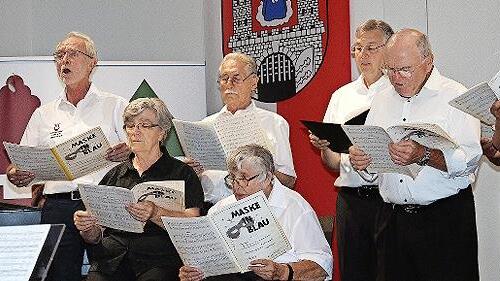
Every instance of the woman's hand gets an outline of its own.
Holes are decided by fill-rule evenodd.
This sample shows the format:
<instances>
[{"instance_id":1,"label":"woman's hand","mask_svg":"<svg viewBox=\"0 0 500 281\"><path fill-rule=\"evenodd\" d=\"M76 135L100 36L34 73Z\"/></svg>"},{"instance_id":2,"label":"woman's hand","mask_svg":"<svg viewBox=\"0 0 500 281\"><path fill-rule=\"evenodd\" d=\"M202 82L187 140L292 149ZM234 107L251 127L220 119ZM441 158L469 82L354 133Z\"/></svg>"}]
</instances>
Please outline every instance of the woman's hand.
<instances>
[{"instance_id":1,"label":"woman's hand","mask_svg":"<svg viewBox=\"0 0 500 281\"><path fill-rule=\"evenodd\" d=\"M97 223L97 219L88 212L80 210L74 213L74 223L76 227L80 232L80 234L84 240L88 243L94 244L99 242L102 238L102 231L101 227Z\"/></svg>"},{"instance_id":2,"label":"woman's hand","mask_svg":"<svg viewBox=\"0 0 500 281\"><path fill-rule=\"evenodd\" d=\"M136 219L142 222L145 222L149 220L155 216L157 212L157 207L153 202L149 201L142 201L144 202L133 203L126 206L126 210Z\"/></svg>"},{"instance_id":3,"label":"woman's hand","mask_svg":"<svg viewBox=\"0 0 500 281\"><path fill-rule=\"evenodd\" d=\"M205 277L204 276L203 272L199 269L194 267L186 266L182 266L179 271L179 277L181 281L198 281L203 279Z\"/></svg>"}]
</instances>

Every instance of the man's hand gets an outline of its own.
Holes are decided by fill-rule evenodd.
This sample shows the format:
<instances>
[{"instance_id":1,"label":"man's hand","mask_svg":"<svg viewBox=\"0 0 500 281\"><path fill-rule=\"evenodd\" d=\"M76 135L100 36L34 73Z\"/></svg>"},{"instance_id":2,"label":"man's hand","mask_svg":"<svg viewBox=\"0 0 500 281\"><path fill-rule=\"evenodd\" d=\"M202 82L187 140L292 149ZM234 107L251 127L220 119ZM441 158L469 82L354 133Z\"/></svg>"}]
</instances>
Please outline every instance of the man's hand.
<instances>
[{"instance_id":1,"label":"man's hand","mask_svg":"<svg viewBox=\"0 0 500 281\"><path fill-rule=\"evenodd\" d=\"M114 162L122 162L127 160L130 154L130 149L126 143L120 143L108 149L105 156L107 160Z\"/></svg>"},{"instance_id":2,"label":"man's hand","mask_svg":"<svg viewBox=\"0 0 500 281\"><path fill-rule=\"evenodd\" d=\"M179 277L181 281L198 281L203 280L204 276L203 272L199 269L194 267L186 266L182 266L179 271Z\"/></svg>"},{"instance_id":3,"label":"man's hand","mask_svg":"<svg viewBox=\"0 0 500 281\"><path fill-rule=\"evenodd\" d=\"M421 160L425 153L425 147L412 140L404 140L396 143L389 144L389 153L391 158L394 163L400 165L404 166L409 165L413 163L417 163L420 159Z\"/></svg>"},{"instance_id":4,"label":"man's hand","mask_svg":"<svg viewBox=\"0 0 500 281\"><path fill-rule=\"evenodd\" d=\"M311 144L315 147L320 150L326 150L330 144L327 140L324 140L320 139L316 136L310 132L309 137Z\"/></svg>"},{"instance_id":5,"label":"man's hand","mask_svg":"<svg viewBox=\"0 0 500 281\"><path fill-rule=\"evenodd\" d=\"M202 176L201 175L205 170L203 166L197 161L191 158L187 157L183 160L184 162L184 163L190 166L195 171L198 176Z\"/></svg>"},{"instance_id":6,"label":"man's hand","mask_svg":"<svg viewBox=\"0 0 500 281\"><path fill-rule=\"evenodd\" d=\"M142 201L144 202L133 203L126 206L126 210L137 220L142 221L140 222L145 222L155 216L157 212L157 208L155 204L153 202L149 201Z\"/></svg>"},{"instance_id":7,"label":"man's hand","mask_svg":"<svg viewBox=\"0 0 500 281\"><path fill-rule=\"evenodd\" d=\"M363 150L356 146L353 146L349 147L349 158L352 166L357 170L364 170L368 167L372 160L370 156L366 154Z\"/></svg>"},{"instance_id":8,"label":"man's hand","mask_svg":"<svg viewBox=\"0 0 500 281\"><path fill-rule=\"evenodd\" d=\"M258 259L251 262L248 268L253 271L257 275L262 278L266 280L287 280L288 276L288 267L284 264L277 263L271 260L265 259Z\"/></svg>"},{"instance_id":9,"label":"man's hand","mask_svg":"<svg viewBox=\"0 0 500 281\"><path fill-rule=\"evenodd\" d=\"M500 100L496 101L492 104L492 105L490 109L490 112L498 119L500 119ZM500 129L500 128L496 128L496 129Z\"/></svg>"},{"instance_id":10,"label":"man's hand","mask_svg":"<svg viewBox=\"0 0 500 281\"><path fill-rule=\"evenodd\" d=\"M13 184L19 187L27 186L28 185L32 182L35 177L35 176L32 172L19 170L13 165L12 164L7 167L7 171L6 172L8 180Z\"/></svg>"}]
</instances>

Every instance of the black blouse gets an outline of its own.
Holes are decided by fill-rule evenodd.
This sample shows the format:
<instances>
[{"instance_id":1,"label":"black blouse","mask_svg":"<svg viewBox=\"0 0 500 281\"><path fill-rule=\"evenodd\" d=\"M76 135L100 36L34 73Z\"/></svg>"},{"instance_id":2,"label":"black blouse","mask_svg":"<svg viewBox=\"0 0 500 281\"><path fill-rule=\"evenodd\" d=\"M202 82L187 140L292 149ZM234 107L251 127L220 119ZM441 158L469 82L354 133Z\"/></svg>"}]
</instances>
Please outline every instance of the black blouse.
<instances>
[{"instance_id":1,"label":"black blouse","mask_svg":"<svg viewBox=\"0 0 500 281\"><path fill-rule=\"evenodd\" d=\"M175 269L172 274L176 275L171 279L177 279L178 269L183 265L167 232L152 222L147 220L143 233L133 233L107 228L104 233L104 239L92 251L92 270L110 274L114 273L123 259L127 258L134 272L139 274L154 267L158 267ZM149 181L180 180L185 180L185 208L199 208L203 207L204 196L200 181L193 169L186 164L170 156L165 148L161 147L163 154L155 163L140 176L132 163L133 155L125 162L120 164L109 171L100 182L101 185L119 186L130 189L137 184Z\"/></svg>"}]
</instances>

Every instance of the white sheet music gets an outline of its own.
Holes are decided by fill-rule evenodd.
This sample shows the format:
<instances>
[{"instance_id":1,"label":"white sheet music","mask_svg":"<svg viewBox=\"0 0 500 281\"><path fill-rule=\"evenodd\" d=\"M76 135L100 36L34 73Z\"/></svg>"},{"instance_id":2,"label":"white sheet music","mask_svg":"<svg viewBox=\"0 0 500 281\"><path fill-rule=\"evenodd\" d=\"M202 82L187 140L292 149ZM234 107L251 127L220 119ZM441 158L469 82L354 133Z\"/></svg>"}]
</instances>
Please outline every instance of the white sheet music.
<instances>
[{"instance_id":1,"label":"white sheet music","mask_svg":"<svg viewBox=\"0 0 500 281\"><path fill-rule=\"evenodd\" d=\"M211 215L212 220L219 230L226 243L233 252L241 268L246 271L251 261L257 259L264 258L272 260L285 253L291 247L282 229L269 208L264 194L262 191L253 195L237 201L236 203L229 205L215 213Z\"/></svg>"},{"instance_id":2,"label":"white sheet music","mask_svg":"<svg viewBox=\"0 0 500 281\"><path fill-rule=\"evenodd\" d=\"M486 82L482 82L473 87L463 94L457 97L449 102L450 105L475 117L479 119L483 122L489 125L493 125L495 122L495 118L489 110L491 106L498 98L492 90L491 86Z\"/></svg>"},{"instance_id":3,"label":"white sheet music","mask_svg":"<svg viewBox=\"0 0 500 281\"><path fill-rule=\"evenodd\" d=\"M184 264L196 267L200 269L204 272L205 277L223 274L240 272L241 270L236 263L230 254L228 249L216 228L212 224L207 216L203 217L188 218L172 217L162 217L162 221L170 236Z\"/></svg>"},{"instance_id":4,"label":"white sheet music","mask_svg":"<svg viewBox=\"0 0 500 281\"><path fill-rule=\"evenodd\" d=\"M46 239L48 233L50 229L50 225L30 225L28 226L6 226L0 227L0 280L5 281L24 281L29 280L37 261L39 255Z\"/></svg>"},{"instance_id":5,"label":"white sheet music","mask_svg":"<svg viewBox=\"0 0 500 281\"><path fill-rule=\"evenodd\" d=\"M391 138L396 141L406 139L406 140L410 139L424 146L440 150L457 148L458 146L454 141L440 126L436 124L422 123L412 123L410 124L406 124L388 127L387 131Z\"/></svg>"},{"instance_id":6,"label":"white sheet music","mask_svg":"<svg viewBox=\"0 0 500 281\"><path fill-rule=\"evenodd\" d=\"M168 181L151 181L142 183L135 185L132 189L134 196L138 201L143 201L145 200L153 202L156 205L165 209L181 212L185 210L185 202L184 198L185 190L185 182L182 180L170 180Z\"/></svg>"},{"instance_id":7,"label":"white sheet music","mask_svg":"<svg viewBox=\"0 0 500 281\"><path fill-rule=\"evenodd\" d=\"M67 180L67 179L64 173L60 168L50 149L51 148L32 147L4 142L4 145L11 161L13 163L21 170L33 172L35 175L35 181L52 180Z\"/></svg>"},{"instance_id":8,"label":"white sheet music","mask_svg":"<svg viewBox=\"0 0 500 281\"><path fill-rule=\"evenodd\" d=\"M261 126L258 118L254 112L241 112L234 115L225 114L219 115L215 122L214 126L221 143L227 156L233 151L242 146L250 144L257 144L269 149L271 146L267 137Z\"/></svg>"},{"instance_id":9,"label":"white sheet music","mask_svg":"<svg viewBox=\"0 0 500 281\"><path fill-rule=\"evenodd\" d=\"M114 164L113 162L106 160L105 157L106 150L110 148L109 142L102 131L100 127L96 127L56 146L55 149L58 153L73 175L76 178L86 175L92 172L99 170Z\"/></svg>"},{"instance_id":10,"label":"white sheet music","mask_svg":"<svg viewBox=\"0 0 500 281\"><path fill-rule=\"evenodd\" d=\"M342 127L348 136L352 143L359 147L372 158L371 164L367 167L367 171L371 173L397 173L407 175L415 179L416 175L415 172L407 166L403 166L395 164L390 157L388 146L392 141L392 140L388 133L382 128L377 126L359 125L342 125Z\"/></svg>"},{"instance_id":11,"label":"white sheet music","mask_svg":"<svg viewBox=\"0 0 500 281\"><path fill-rule=\"evenodd\" d=\"M173 122L179 138L182 147L187 156L199 161L202 166L206 169L225 170L226 168L225 153L217 135L212 125L205 122L191 122L174 119Z\"/></svg>"},{"instance_id":12,"label":"white sheet music","mask_svg":"<svg viewBox=\"0 0 500 281\"><path fill-rule=\"evenodd\" d=\"M264 193L261 191L227 206L217 212L206 217L180 218L162 217L163 222L180 256L185 264L198 267L208 276L247 271L250 261L261 258L274 259L292 248L282 229L269 208Z\"/></svg>"},{"instance_id":13,"label":"white sheet music","mask_svg":"<svg viewBox=\"0 0 500 281\"><path fill-rule=\"evenodd\" d=\"M132 217L129 212L125 209L125 205L136 202L132 191L126 188L100 185L79 184L78 187L81 194L82 200L87 210L93 214L97 219L99 224L103 226L130 232L141 233L143 232L144 223L137 220Z\"/></svg>"}]
</instances>

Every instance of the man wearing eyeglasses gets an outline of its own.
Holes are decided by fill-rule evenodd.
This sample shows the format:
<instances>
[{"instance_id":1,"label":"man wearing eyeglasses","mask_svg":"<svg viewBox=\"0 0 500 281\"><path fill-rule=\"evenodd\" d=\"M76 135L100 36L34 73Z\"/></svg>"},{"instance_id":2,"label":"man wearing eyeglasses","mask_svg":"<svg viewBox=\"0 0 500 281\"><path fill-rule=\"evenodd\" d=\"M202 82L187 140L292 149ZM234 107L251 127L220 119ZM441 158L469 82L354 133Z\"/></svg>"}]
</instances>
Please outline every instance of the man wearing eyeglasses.
<instances>
[{"instance_id":1,"label":"man wearing eyeglasses","mask_svg":"<svg viewBox=\"0 0 500 281\"><path fill-rule=\"evenodd\" d=\"M130 151L125 143L126 136L122 128L122 115L127 103L125 99L99 90L90 80L90 76L97 63L96 49L91 38L84 34L76 32L70 32L65 39L58 43L54 56L57 73L65 87L57 99L35 110L27 126L21 141L21 145L38 146L53 146L65 141L94 127L100 126L111 144L115 144L107 153L106 158L111 161L120 162L127 159ZM43 190L45 201L43 205L41 222L45 224L57 224L64 223L66 227L46 280L81 281L81 269L85 245L73 223L73 213L84 208L77 189L77 183L89 183L98 184L109 169L105 169L71 181L47 181ZM8 179L17 186L25 186L31 183L36 175L29 171L21 171L10 165L7 170Z\"/></svg>"},{"instance_id":2,"label":"man wearing eyeglasses","mask_svg":"<svg viewBox=\"0 0 500 281\"><path fill-rule=\"evenodd\" d=\"M422 168L415 179L405 175L390 173L379 173L379 191L385 202L377 218L377 244L380 280L441 280L479 280L478 267L477 236L474 201L471 186L475 179L475 174L481 154L479 120L449 105L448 102L466 91L465 87L459 83L441 75L433 64L433 56L427 36L419 31L411 29L404 29L393 35L388 41L384 52L387 75L393 87L382 92L375 96L366 123L386 128L393 125L411 123L428 123L437 124L453 138L457 146L453 148L439 150L426 147L412 140L403 140L389 144L389 153L393 162L399 165L417 164ZM358 170L364 170L370 163L370 157L354 145L349 149L352 166Z\"/></svg>"},{"instance_id":3,"label":"man wearing eyeglasses","mask_svg":"<svg viewBox=\"0 0 500 281\"><path fill-rule=\"evenodd\" d=\"M289 126L286 120L281 116L273 112L258 108L252 100L252 94L257 90L257 84L259 79L257 75L257 66L253 58L245 54L239 53L230 53L223 58L219 68L219 76L218 80L219 88L224 106L220 111L202 120L208 122L213 122L220 116L234 116L248 112L253 112L260 121L260 125L273 146L275 161L277 168L275 174L279 181L289 188L293 188L296 178L289 141ZM190 159L186 162L198 170L205 194L205 200L210 202L215 203L221 199L231 195L231 190L226 187L224 183L224 178L227 174L227 171L211 170L204 171L197 166L196 159Z\"/></svg>"},{"instance_id":4,"label":"man wearing eyeglasses","mask_svg":"<svg viewBox=\"0 0 500 281\"><path fill-rule=\"evenodd\" d=\"M369 177L358 174L350 164L348 154L334 152L327 146L331 144L326 140L322 140L310 133L309 138L314 147L320 150L323 163L330 169L339 173L334 185L338 187L338 195L336 205L336 228L338 255L341 275L343 281L362 280L375 280L376 274L376 254L374 242L375 231L374 227L375 217L383 201L379 194L376 177ZM392 29L385 21L371 19L358 26L355 33L355 41L351 53L361 74L358 79L340 88L333 93L324 117L324 122L342 124L370 107L373 97L379 92L391 86L387 77L382 73L383 59L383 48L386 42L393 33Z\"/></svg>"}]
</instances>

